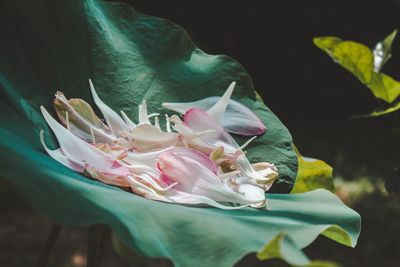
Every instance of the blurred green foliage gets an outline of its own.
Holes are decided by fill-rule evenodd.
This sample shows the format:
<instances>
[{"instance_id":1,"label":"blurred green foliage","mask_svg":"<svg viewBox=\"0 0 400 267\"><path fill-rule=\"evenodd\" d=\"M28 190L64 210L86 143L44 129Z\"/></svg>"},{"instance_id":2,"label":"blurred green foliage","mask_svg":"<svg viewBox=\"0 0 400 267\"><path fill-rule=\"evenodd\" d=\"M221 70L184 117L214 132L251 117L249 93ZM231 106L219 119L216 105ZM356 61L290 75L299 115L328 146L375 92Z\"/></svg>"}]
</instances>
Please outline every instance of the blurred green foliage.
<instances>
[{"instance_id":1,"label":"blurred green foliage","mask_svg":"<svg viewBox=\"0 0 400 267\"><path fill-rule=\"evenodd\" d=\"M333 60L351 73L370 89L376 98L380 99L390 104L394 102L400 95L400 83L391 77L381 72L381 69L391 56L391 49L393 41L397 33L397 29L383 40L377 44L373 50L363 44L352 41L343 41L342 39L335 37L324 37L314 38L314 44L328 54ZM372 112L369 116L375 117L385 115L400 109L400 102L396 102L384 110Z\"/></svg>"}]
</instances>

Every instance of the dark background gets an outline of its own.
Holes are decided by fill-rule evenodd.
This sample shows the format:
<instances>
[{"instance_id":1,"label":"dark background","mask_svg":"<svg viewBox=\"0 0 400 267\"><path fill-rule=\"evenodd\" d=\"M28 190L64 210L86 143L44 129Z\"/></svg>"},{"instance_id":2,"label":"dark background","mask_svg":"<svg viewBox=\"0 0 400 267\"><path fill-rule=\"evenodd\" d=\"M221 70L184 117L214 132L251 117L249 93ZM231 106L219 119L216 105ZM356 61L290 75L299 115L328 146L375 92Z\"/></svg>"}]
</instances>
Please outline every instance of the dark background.
<instances>
[{"instance_id":1,"label":"dark background","mask_svg":"<svg viewBox=\"0 0 400 267\"><path fill-rule=\"evenodd\" d=\"M396 125L396 115L378 119L362 120L349 119L353 115L366 113L383 106L356 78L339 66L333 63L331 59L314 45L312 41L314 37L331 35L347 40L353 40L372 47L400 25L400 0L331 1L186 1L124 0L140 12L172 20L183 27L201 49L210 54L226 54L240 62L251 75L256 89L263 97L266 103L291 131L295 142L303 154L322 158L334 165L336 163L346 165L348 160L355 161L355 166L337 169L337 174L353 177L354 171L378 175L390 172L396 163L398 158L395 151L391 150L396 139L390 141L392 125ZM393 57L382 70L396 79L400 79L400 39L393 46Z\"/></svg>"},{"instance_id":2,"label":"dark background","mask_svg":"<svg viewBox=\"0 0 400 267\"><path fill-rule=\"evenodd\" d=\"M363 43L371 47L395 29L400 27L400 0L330 1L221 1L185 1L125 0L138 10L150 15L169 19L182 26L201 49L210 54L227 54L241 63L249 72L256 88L267 104L289 129L302 154L322 159L334 167L336 181L340 181L337 193L345 202L360 213L363 219L363 229L358 246L354 249L344 247L325 238L321 238L307 249L306 253L313 259L329 259L346 266L397 266L400 261L400 197L393 193L400 177L394 170L399 166L399 137L400 120L396 114L374 119L350 119L353 114L365 114L384 105L373 97L367 88L315 46L312 41L314 37L330 35ZM24 266L31 265L39 250L50 222L37 214L10 191L0 193L0 207L6 219L0 222L0 266ZM61 237L52 260L63 266L84 266L85 239L83 230L70 228ZM400 81L400 38L394 42L393 57L385 66L383 71ZM103 266L139 266L132 262L126 262L110 251ZM251 256L242 262L242 266L286 266L278 262L258 262ZM385 180L389 190L385 189ZM36 230L32 231L33 224Z\"/></svg>"}]
</instances>

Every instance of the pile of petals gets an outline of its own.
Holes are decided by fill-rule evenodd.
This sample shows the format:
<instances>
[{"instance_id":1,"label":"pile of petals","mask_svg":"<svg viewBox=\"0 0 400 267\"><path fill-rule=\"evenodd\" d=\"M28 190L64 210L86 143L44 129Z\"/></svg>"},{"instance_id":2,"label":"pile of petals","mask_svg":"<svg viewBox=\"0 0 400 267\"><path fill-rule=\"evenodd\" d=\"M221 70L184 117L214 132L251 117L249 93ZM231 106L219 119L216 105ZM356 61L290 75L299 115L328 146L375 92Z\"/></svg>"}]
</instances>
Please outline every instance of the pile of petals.
<instances>
[{"instance_id":1,"label":"pile of petals","mask_svg":"<svg viewBox=\"0 0 400 267\"><path fill-rule=\"evenodd\" d=\"M133 122L122 110L120 116L99 98L91 81L89 80L90 89L95 103L103 115L105 122L97 117L90 105L81 99L68 99L60 92L55 93L54 106L62 125L58 122L41 106L42 114L58 140L60 148L53 150L46 147L42 130L40 134L42 144L49 155L64 165L89 177L108 184L126 188L136 194L153 200L190 205L207 205L223 209L236 209L245 207L264 208L266 204L265 193L272 185L278 174L275 165L266 162L250 163L243 150L256 136L265 133L265 127L257 116L245 106L236 101L230 99L235 85L234 81L222 97L210 97L190 103L163 103L163 107L182 114L182 116L165 114L165 131L160 127L159 114L148 114L146 100L138 106L138 123ZM254 137L240 147L228 132Z\"/></svg>"}]
</instances>

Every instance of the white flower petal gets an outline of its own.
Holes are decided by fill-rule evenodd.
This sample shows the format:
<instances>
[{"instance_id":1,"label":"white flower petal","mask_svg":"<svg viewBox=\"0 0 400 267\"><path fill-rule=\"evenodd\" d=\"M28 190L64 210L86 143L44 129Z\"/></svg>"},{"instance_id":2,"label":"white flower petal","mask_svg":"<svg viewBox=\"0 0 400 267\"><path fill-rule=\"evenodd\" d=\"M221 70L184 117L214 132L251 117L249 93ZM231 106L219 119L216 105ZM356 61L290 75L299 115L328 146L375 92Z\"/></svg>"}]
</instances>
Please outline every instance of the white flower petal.
<instances>
[{"instance_id":1,"label":"white flower petal","mask_svg":"<svg viewBox=\"0 0 400 267\"><path fill-rule=\"evenodd\" d=\"M172 132L171 131L170 121L169 118L167 114L165 114L166 127L166 131L168 132Z\"/></svg>"},{"instance_id":2,"label":"white flower petal","mask_svg":"<svg viewBox=\"0 0 400 267\"><path fill-rule=\"evenodd\" d=\"M256 203L256 204L265 202L265 191L261 188L260 187L249 184L242 184L237 186L237 192L241 193L243 198L247 199L250 202Z\"/></svg>"},{"instance_id":3,"label":"white flower petal","mask_svg":"<svg viewBox=\"0 0 400 267\"><path fill-rule=\"evenodd\" d=\"M138 114L139 120L139 124L150 124L149 117L147 109L147 104L145 100L143 100L141 105L139 105L139 110Z\"/></svg>"},{"instance_id":4,"label":"white flower petal","mask_svg":"<svg viewBox=\"0 0 400 267\"><path fill-rule=\"evenodd\" d=\"M229 102L236 84L236 82L232 82L224 94L211 108L207 110L207 113L216 120L220 122L222 122L224 117L224 114Z\"/></svg>"},{"instance_id":5,"label":"white flower petal","mask_svg":"<svg viewBox=\"0 0 400 267\"><path fill-rule=\"evenodd\" d=\"M112 159L109 155L82 140L74 135L55 120L46 110L42 105L41 107L41 111L46 121L54 133L59 143L60 147L62 151L69 160L83 167L88 163L92 166L97 170L108 171L106 172L110 173L117 175L125 175L130 174L128 170L116 161Z\"/></svg>"},{"instance_id":6,"label":"white flower petal","mask_svg":"<svg viewBox=\"0 0 400 267\"><path fill-rule=\"evenodd\" d=\"M182 204L193 205L206 205L218 208L220 209L231 210L241 209L250 206L248 205L242 205L238 206L224 205L206 196L199 195L183 192L176 190L175 190L167 197L173 202Z\"/></svg>"},{"instance_id":7,"label":"white flower petal","mask_svg":"<svg viewBox=\"0 0 400 267\"><path fill-rule=\"evenodd\" d=\"M154 122L154 126L161 130L161 128L159 122L159 117L157 116L155 116Z\"/></svg>"},{"instance_id":8,"label":"white flower petal","mask_svg":"<svg viewBox=\"0 0 400 267\"><path fill-rule=\"evenodd\" d=\"M78 172L83 172L83 168L82 166L71 161L63 154L60 148L54 150L50 150L46 145L44 141L44 132L42 129L40 132L40 140L42 145L46 151L51 157L65 166L69 168Z\"/></svg>"},{"instance_id":9,"label":"white flower petal","mask_svg":"<svg viewBox=\"0 0 400 267\"><path fill-rule=\"evenodd\" d=\"M237 168L241 173L242 175L251 180L252 180L262 187L263 187L266 192L270 188L277 177L277 170L275 166L269 163L252 165L244 155L239 155L236 159L235 163L236 163ZM253 167L254 165L257 169L257 170Z\"/></svg>"},{"instance_id":10,"label":"white flower petal","mask_svg":"<svg viewBox=\"0 0 400 267\"><path fill-rule=\"evenodd\" d=\"M174 133L164 132L154 126L150 124L143 124L138 126L132 131L131 136L134 141L134 149L141 152L151 151L173 146L176 146L178 141L178 134Z\"/></svg>"},{"instance_id":11,"label":"white flower petal","mask_svg":"<svg viewBox=\"0 0 400 267\"><path fill-rule=\"evenodd\" d=\"M93 85L92 81L89 79L89 83L93 99L95 103L98 107L102 113L108 125L113 133L117 136L119 136L119 133L123 131L127 131L130 129L129 128L121 117L102 101L97 94Z\"/></svg>"},{"instance_id":12,"label":"white flower petal","mask_svg":"<svg viewBox=\"0 0 400 267\"><path fill-rule=\"evenodd\" d=\"M167 148L166 148L149 152L140 153L128 151L128 152L127 156L122 160L132 165L137 164L141 164L146 165L151 167L155 167L156 165L156 159L163 153L172 148L169 147Z\"/></svg>"},{"instance_id":13,"label":"white flower petal","mask_svg":"<svg viewBox=\"0 0 400 267\"><path fill-rule=\"evenodd\" d=\"M127 116L125 112L121 110L120 113L121 111L121 115L126 124L130 129L131 130L133 130L136 126L136 124Z\"/></svg>"}]
</instances>

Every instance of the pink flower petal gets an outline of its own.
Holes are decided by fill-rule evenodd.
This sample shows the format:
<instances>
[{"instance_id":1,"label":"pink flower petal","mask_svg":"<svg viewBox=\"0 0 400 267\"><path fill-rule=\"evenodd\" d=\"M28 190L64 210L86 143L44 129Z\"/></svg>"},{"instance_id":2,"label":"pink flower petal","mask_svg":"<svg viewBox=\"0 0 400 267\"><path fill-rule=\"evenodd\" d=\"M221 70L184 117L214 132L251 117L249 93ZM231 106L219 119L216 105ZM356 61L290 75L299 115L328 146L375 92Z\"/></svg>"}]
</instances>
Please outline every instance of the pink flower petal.
<instances>
[{"instance_id":1,"label":"pink flower petal","mask_svg":"<svg viewBox=\"0 0 400 267\"><path fill-rule=\"evenodd\" d=\"M194 161L198 164L200 164L205 167L212 172L212 173L217 174L218 170L218 167L214 161L204 154L196 150L189 148L182 147L178 147L176 148L172 148L162 154L161 154L159 158L168 155L172 154L179 158L186 158L190 159Z\"/></svg>"},{"instance_id":2,"label":"pink flower petal","mask_svg":"<svg viewBox=\"0 0 400 267\"><path fill-rule=\"evenodd\" d=\"M160 155L158 160L160 169L162 173L168 176L170 180L178 183L174 188L179 191L195 195L209 198L215 201L229 202L247 205L250 204L256 204L264 201L265 197L263 194L261 198L259 194L250 197L240 192L236 192L227 185L222 182L219 177L203 164L193 159L191 151L184 152L183 150L192 150L187 148L180 148L178 149L173 149Z\"/></svg>"},{"instance_id":3,"label":"pink flower petal","mask_svg":"<svg viewBox=\"0 0 400 267\"><path fill-rule=\"evenodd\" d=\"M257 116L257 115L244 105L234 100L230 99L235 83L232 83L228 88L222 97L217 97L215 96L202 99L194 102L178 103L162 103L163 107L183 114L192 108L199 108L205 110L212 117L222 125L224 129L229 132L241 135L250 136L259 135L265 133L265 127L261 120Z\"/></svg>"},{"instance_id":4,"label":"pink flower petal","mask_svg":"<svg viewBox=\"0 0 400 267\"><path fill-rule=\"evenodd\" d=\"M196 108L192 108L187 111L184 116L184 124L191 129L196 132L201 132L210 131L210 133L204 134L200 138L215 148L221 146L223 146L226 153L235 153L239 146L233 138L223 129L219 123L206 112L204 110Z\"/></svg>"},{"instance_id":5,"label":"pink flower petal","mask_svg":"<svg viewBox=\"0 0 400 267\"><path fill-rule=\"evenodd\" d=\"M130 184L127 179L128 176L125 174L119 175L118 172L111 171L107 170L103 170L96 168L90 164L88 163L84 166L84 170L91 178L96 179L104 183L112 185L126 187L130 187Z\"/></svg>"}]
</instances>

